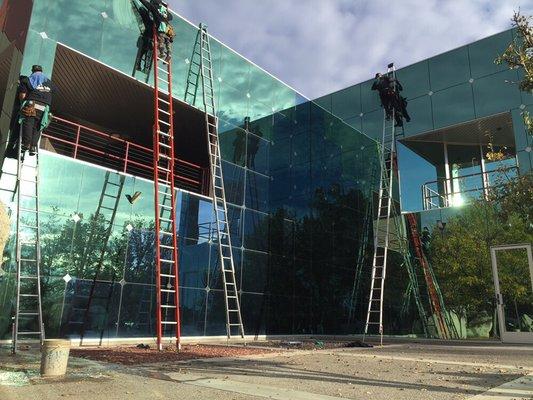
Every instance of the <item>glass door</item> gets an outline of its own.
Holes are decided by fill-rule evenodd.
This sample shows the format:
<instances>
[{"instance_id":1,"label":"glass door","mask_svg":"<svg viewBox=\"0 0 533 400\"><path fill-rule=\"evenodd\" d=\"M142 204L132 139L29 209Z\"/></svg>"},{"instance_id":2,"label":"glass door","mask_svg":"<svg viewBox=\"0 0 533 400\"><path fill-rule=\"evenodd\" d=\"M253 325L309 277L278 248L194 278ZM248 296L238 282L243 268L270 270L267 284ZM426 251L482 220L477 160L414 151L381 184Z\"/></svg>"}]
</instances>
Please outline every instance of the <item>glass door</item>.
<instances>
[{"instance_id":1,"label":"glass door","mask_svg":"<svg viewBox=\"0 0 533 400\"><path fill-rule=\"evenodd\" d=\"M516 343L533 343L533 258L530 244L521 244L519 245L497 246L491 247L491 257L496 296L500 337L503 342Z\"/></svg>"}]
</instances>

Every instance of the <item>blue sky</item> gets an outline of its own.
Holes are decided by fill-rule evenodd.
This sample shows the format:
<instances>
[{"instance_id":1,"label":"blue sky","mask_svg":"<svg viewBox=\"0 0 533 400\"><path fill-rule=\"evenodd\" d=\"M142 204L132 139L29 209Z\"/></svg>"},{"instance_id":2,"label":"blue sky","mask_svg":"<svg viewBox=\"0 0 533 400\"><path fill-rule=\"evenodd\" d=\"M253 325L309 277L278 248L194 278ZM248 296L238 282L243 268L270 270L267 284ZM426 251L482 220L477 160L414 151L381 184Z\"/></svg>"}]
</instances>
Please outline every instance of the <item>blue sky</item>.
<instances>
[{"instance_id":1,"label":"blue sky","mask_svg":"<svg viewBox=\"0 0 533 400\"><path fill-rule=\"evenodd\" d=\"M240 53L310 98L315 98L370 78L390 61L401 67L509 28L513 11L519 8L525 13L533 14L533 0L301 0L297 1L275 0L170 0L171 8L195 24L202 22L207 23L212 34Z\"/></svg>"}]
</instances>

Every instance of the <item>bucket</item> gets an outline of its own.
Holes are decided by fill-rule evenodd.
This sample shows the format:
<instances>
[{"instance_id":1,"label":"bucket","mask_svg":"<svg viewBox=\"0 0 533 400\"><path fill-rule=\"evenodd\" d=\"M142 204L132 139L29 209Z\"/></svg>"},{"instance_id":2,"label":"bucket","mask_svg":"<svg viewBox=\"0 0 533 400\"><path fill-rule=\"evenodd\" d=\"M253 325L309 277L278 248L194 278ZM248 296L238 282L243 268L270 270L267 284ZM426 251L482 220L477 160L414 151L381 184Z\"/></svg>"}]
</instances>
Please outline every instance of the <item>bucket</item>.
<instances>
[{"instance_id":1,"label":"bucket","mask_svg":"<svg viewBox=\"0 0 533 400\"><path fill-rule=\"evenodd\" d=\"M65 375L67 366L70 348L70 340L58 339L48 339L43 342L41 354L41 363L40 372L42 376L60 376Z\"/></svg>"}]
</instances>

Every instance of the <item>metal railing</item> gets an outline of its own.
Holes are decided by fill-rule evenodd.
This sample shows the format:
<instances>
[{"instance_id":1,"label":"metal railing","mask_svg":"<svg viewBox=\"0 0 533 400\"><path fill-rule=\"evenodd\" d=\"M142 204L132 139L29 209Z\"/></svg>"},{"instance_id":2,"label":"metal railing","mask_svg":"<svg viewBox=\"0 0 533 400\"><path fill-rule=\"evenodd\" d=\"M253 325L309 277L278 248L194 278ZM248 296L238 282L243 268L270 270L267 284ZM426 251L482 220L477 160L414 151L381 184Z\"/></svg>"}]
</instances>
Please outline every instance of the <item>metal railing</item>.
<instances>
[{"instance_id":1,"label":"metal railing","mask_svg":"<svg viewBox=\"0 0 533 400\"><path fill-rule=\"evenodd\" d=\"M117 135L109 134L54 116L48 128L44 131L42 136L48 140L41 140L41 147L46 150L121 172L144 178L153 181L153 154L152 149L121 138ZM207 183L207 170L198 165L176 158L175 170L176 187L203 194Z\"/></svg>"},{"instance_id":2,"label":"metal railing","mask_svg":"<svg viewBox=\"0 0 533 400\"><path fill-rule=\"evenodd\" d=\"M423 210L430 210L463 205L472 199L487 198L490 188L498 187L505 183L503 180L508 180L510 177L518 175L518 167L512 166L488 171L451 178L439 178L436 180L427 182L422 185L422 194Z\"/></svg>"}]
</instances>

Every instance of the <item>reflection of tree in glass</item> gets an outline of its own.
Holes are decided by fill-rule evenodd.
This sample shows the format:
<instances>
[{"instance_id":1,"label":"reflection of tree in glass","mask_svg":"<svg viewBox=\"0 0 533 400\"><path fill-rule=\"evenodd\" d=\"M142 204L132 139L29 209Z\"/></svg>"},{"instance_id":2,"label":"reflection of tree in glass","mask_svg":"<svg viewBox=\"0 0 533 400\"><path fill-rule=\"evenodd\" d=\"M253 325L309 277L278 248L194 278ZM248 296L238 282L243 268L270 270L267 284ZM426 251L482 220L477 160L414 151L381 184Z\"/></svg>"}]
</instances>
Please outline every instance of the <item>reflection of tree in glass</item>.
<instances>
[{"instance_id":1,"label":"reflection of tree in glass","mask_svg":"<svg viewBox=\"0 0 533 400\"><path fill-rule=\"evenodd\" d=\"M443 233L436 226L433 231L429 255L442 290L445 301L449 308L465 319L469 328L482 323L495 325L493 320L494 312L494 291L489 246L502 244L529 243L533 242L533 229L531 223L533 212L533 176L529 174L510 181L504 185L493 188L488 201L480 200L468 206L459 214L449 219ZM524 285L528 285L528 280L512 268L503 268L500 279L509 299L514 299L518 303L531 302L531 297L527 298ZM521 254L514 253L505 261L506 265L520 266L523 262Z\"/></svg>"},{"instance_id":2,"label":"reflection of tree in glass","mask_svg":"<svg viewBox=\"0 0 533 400\"><path fill-rule=\"evenodd\" d=\"M365 192L355 189L345 191L341 185L335 183L328 188L318 188L309 204L311 211L309 215L299 217L283 209L276 210L272 217L270 227L271 253L276 254L296 254L294 269L294 279L298 289L296 296L305 296L309 299L300 298L296 301L305 301L312 304L312 316L295 315L295 333L305 333L352 332L362 330L369 283L369 270L362 276L363 284L360 292L362 297L355 314L358 320L355 327L346 324L351 298L357 252L364 227L362 223L364 217L362 212L363 206L369 199L368 188ZM387 288L389 298L400 298L407 284L407 276L403 268L391 268L392 280L396 283ZM269 273L269 290L283 284L284 275L277 274L275 269ZM389 331L398 333L407 328L391 317L387 319L391 326ZM394 308L401 305L390 301L390 314L394 315ZM399 266L401 262L399 257L393 257L391 264ZM287 232L287 227L293 228L294 232ZM280 263L283 267L287 263L281 259ZM294 238L294 251L291 243Z\"/></svg>"}]
</instances>

